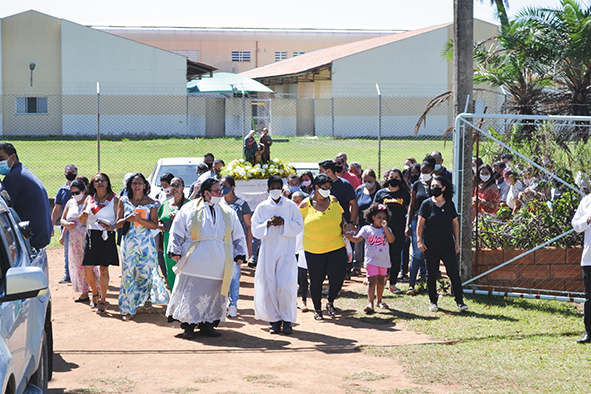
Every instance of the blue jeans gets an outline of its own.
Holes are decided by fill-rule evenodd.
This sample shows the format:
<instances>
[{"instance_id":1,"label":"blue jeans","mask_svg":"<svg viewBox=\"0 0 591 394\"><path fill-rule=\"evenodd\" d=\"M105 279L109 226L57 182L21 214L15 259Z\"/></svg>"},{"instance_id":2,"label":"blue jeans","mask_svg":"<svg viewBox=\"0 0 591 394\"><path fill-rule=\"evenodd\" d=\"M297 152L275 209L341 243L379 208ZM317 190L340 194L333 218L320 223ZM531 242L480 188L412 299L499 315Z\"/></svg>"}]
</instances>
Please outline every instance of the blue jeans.
<instances>
[{"instance_id":1,"label":"blue jeans","mask_svg":"<svg viewBox=\"0 0 591 394\"><path fill-rule=\"evenodd\" d=\"M229 301L229 305L232 306L232 305L237 306L237 302L239 298L240 276L240 271L241 265L237 265L236 263L233 263L232 276L228 296Z\"/></svg>"},{"instance_id":2,"label":"blue jeans","mask_svg":"<svg viewBox=\"0 0 591 394\"><path fill-rule=\"evenodd\" d=\"M69 265L69 252L68 254L69 236L70 232L66 231L64 238L65 242L64 247L64 251L65 271L65 276L66 278L70 278ZM63 234L64 229L63 226L61 230Z\"/></svg>"},{"instance_id":3,"label":"blue jeans","mask_svg":"<svg viewBox=\"0 0 591 394\"><path fill-rule=\"evenodd\" d=\"M414 286L416 283L417 274L420 268L423 275L425 274L425 262L424 253L418 249L417 242L417 238L416 231L418 219L413 217L411 224L411 230L412 252L412 258L410 266L410 270L409 281L410 286Z\"/></svg>"}]
</instances>

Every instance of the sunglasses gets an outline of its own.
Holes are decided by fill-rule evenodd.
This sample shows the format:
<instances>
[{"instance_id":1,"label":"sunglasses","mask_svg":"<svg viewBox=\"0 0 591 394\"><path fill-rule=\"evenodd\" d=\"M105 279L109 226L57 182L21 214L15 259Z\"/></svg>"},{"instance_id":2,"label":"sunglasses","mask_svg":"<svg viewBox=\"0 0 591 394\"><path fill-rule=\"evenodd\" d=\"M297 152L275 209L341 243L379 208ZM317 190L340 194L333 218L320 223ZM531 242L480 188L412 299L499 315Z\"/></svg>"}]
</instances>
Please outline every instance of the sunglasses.
<instances>
[{"instance_id":1,"label":"sunglasses","mask_svg":"<svg viewBox=\"0 0 591 394\"><path fill-rule=\"evenodd\" d=\"M183 186L182 184L177 183L169 185L174 188L182 188Z\"/></svg>"},{"instance_id":2,"label":"sunglasses","mask_svg":"<svg viewBox=\"0 0 591 394\"><path fill-rule=\"evenodd\" d=\"M75 196L80 194L84 192L80 191L76 191L78 192L71 192L71 195Z\"/></svg>"}]
</instances>

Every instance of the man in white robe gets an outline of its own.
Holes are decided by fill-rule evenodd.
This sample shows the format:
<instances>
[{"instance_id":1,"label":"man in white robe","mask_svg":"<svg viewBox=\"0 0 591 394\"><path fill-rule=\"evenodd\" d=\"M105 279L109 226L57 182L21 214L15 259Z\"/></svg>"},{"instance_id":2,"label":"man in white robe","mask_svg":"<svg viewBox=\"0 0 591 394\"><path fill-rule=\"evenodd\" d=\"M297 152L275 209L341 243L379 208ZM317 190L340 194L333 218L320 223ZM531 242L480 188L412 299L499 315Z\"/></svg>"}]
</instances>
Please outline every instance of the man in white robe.
<instances>
[{"instance_id":1,"label":"man in white robe","mask_svg":"<svg viewBox=\"0 0 591 394\"><path fill-rule=\"evenodd\" d=\"M202 198L188 202L177 213L171 227L168 251L169 256L177 262L173 269L177 275L166 314L170 321L180 321L184 332L183 337L189 339L193 337L193 331L196 324L205 336L220 336L219 332L214 329L225 316L225 308L233 264L240 264L245 260L246 244L244 233L237 215L231 208L219 204L222 198L222 190L218 180L212 178L205 181L201 186Z\"/></svg>"},{"instance_id":2,"label":"man in white robe","mask_svg":"<svg viewBox=\"0 0 591 394\"><path fill-rule=\"evenodd\" d=\"M271 334L279 334L283 323L283 332L289 335L292 331L291 323L295 322L297 313L297 277L298 273L296 257L296 236L304 230L303 218L296 204L282 195L283 180L277 176L273 176L268 180L269 198L258 205L251 219L251 227L253 236L261 240L261 244L257 268L255 273L254 294L255 319L271 322Z\"/></svg>"}]
</instances>

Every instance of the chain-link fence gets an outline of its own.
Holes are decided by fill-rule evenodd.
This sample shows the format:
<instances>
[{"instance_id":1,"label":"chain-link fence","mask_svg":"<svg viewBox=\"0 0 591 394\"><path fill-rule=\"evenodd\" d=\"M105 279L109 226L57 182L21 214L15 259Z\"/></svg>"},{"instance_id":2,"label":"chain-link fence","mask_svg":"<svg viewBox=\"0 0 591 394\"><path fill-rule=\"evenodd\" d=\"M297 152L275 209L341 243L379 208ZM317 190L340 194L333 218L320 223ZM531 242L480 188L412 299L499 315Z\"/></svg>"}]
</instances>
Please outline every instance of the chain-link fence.
<instances>
[{"instance_id":1,"label":"chain-link fence","mask_svg":"<svg viewBox=\"0 0 591 394\"><path fill-rule=\"evenodd\" d=\"M160 157L201 157L209 151L226 162L243 157L242 139L252 128L258 132L268 126L273 142L270 155L287 162L310 163L313 167L321 160L334 157L340 152L346 152L349 162L359 161L363 168L373 168L376 172L395 167L402 168L407 157L413 157L420 162L425 155L435 150L442 152L445 166L453 169L451 133L446 133L454 123L450 104L444 103L432 109L416 135L415 126L432 97L395 97L389 96L353 97L299 98L286 93L259 97L234 97L230 95L126 95L118 93L103 95L46 95L42 97L30 97L25 94L0 96L3 139L14 143L22 161L39 176L52 197L63 182L63 169L66 163L75 163L83 175L90 176L97 171L100 156L100 170L111 176L114 184L118 184L126 172L140 171L148 175Z\"/></svg>"},{"instance_id":2,"label":"chain-link fence","mask_svg":"<svg viewBox=\"0 0 591 394\"><path fill-rule=\"evenodd\" d=\"M591 117L545 116L468 115L459 120L463 132L473 132L474 141L472 207L462 207L463 215L472 215L473 225L471 277L465 284L477 292L504 294L534 294L538 297L580 297L583 291L583 280L580 266L583 235L574 232L571 221L582 197L589 192L589 166L591 159L589 136L591 129Z\"/></svg>"}]
</instances>

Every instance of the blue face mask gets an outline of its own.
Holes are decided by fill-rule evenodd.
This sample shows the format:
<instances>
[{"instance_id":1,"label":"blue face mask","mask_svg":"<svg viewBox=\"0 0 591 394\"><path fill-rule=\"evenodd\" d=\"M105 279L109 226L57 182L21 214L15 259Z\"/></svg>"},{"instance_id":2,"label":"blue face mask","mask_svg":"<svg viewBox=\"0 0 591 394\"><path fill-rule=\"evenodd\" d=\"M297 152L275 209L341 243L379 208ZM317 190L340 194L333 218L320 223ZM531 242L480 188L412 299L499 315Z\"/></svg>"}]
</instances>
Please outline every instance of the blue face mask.
<instances>
[{"instance_id":1,"label":"blue face mask","mask_svg":"<svg viewBox=\"0 0 591 394\"><path fill-rule=\"evenodd\" d=\"M296 191L301 191L301 190L300 186L289 186L290 192L293 193L298 192Z\"/></svg>"},{"instance_id":2,"label":"blue face mask","mask_svg":"<svg viewBox=\"0 0 591 394\"><path fill-rule=\"evenodd\" d=\"M11 168L10 167L8 164L8 160L3 160L5 161L0 161L0 173L1 175L5 175L8 174Z\"/></svg>"},{"instance_id":3,"label":"blue face mask","mask_svg":"<svg viewBox=\"0 0 591 394\"><path fill-rule=\"evenodd\" d=\"M226 195L232 191L232 187L230 186L221 186L223 195Z\"/></svg>"},{"instance_id":4,"label":"blue face mask","mask_svg":"<svg viewBox=\"0 0 591 394\"><path fill-rule=\"evenodd\" d=\"M436 164L434 168L434 171L439 171L441 169L442 165L440 164Z\"/></svg>"}]
</instances>

